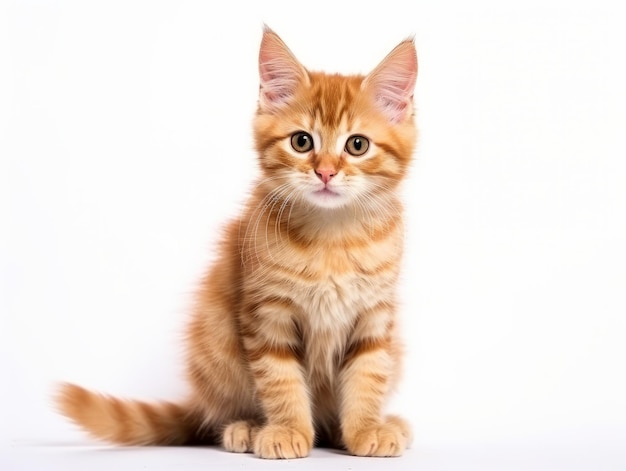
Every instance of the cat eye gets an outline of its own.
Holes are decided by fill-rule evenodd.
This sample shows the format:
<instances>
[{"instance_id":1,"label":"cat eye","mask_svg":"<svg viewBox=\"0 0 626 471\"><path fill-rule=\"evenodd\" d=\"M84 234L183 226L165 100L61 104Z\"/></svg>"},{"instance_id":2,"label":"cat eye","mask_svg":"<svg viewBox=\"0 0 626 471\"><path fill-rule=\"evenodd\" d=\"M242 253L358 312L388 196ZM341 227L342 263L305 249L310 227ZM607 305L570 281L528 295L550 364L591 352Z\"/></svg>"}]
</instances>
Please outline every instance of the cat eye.
<instances>
[{"instance_id":1,"label":"cat eye","mask_svg":"<svg viewBox=\"0 0 626 471\"><path fill-rule=\"evenodd\" d=\"M366 153L369 147L369 143L368 139L362 136L358 135L354 135L349 137L346 143L345 149L350 155L355 156L360 156Z\"/></svg>"},{"instance_id":2,"label":"cat eye","mask_svg":"<svg viewBox=\"0 0 626 471\"><path fill-rule=\"evenodd\" d=\"M298 152L302 153L310 151L313 147L313 139L311 135L305 132L301 131L294 133L291 137L291 145L294 150Z\"/></svg>"}]
</instances>

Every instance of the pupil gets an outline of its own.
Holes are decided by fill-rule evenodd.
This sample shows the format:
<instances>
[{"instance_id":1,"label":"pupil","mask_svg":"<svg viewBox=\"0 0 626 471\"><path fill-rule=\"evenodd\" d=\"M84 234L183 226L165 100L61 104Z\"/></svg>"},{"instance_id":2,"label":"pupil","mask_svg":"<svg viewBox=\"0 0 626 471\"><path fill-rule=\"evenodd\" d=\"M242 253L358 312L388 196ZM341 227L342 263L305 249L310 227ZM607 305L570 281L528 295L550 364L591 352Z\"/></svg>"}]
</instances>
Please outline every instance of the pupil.
<instances>
[{"instance_id":1,"label":"pupil","mask_svg":"<svg viewBox=\"0 0 626 471\"><path fill-rule=\"evenodd\" d=\"M357 151L360 151L361 149L362 143L360 139L356 138L354 141L354 146Z\"/></svg>"},{"instance_id":2,"label":"pupil","mask_svg":"<svg viewBox=\"0 0 626 471\"><path fill-rule=\"evenodd\" d=\"M308 141L308 137L305 135L303 134L299 136L298 140L298 144L300 147L304 147L307 146Z\"/></svg>"}]
</instances>

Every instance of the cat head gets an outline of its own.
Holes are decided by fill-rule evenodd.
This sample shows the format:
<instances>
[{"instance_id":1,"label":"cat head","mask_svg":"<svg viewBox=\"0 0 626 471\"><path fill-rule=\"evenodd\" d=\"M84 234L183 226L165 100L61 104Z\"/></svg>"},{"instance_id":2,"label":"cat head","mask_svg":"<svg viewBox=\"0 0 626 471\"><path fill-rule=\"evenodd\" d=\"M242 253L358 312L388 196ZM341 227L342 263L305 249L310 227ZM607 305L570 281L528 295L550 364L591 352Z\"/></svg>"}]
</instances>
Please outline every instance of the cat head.
<instances>
[{"instance_id":1,"label":"cat head","mask_svg":"<svg viewBox=\"0 0 626 471\"><path fill-rule=\"evenodd\" d=\"M369 201L391 195L405 175L412 156L416 134L413 118L413 93L417 72L417 59L413 40L405 40L393 49L372 72L365 76L347 76L308 71L296 58L281 39L270 28L265 28L259 53L260 93L258 107L254 122L255 142L263 175L261 183L278 198L299 201L312 208L334 209L349 206L361 207Z\"/></svg>"}]
</instances>

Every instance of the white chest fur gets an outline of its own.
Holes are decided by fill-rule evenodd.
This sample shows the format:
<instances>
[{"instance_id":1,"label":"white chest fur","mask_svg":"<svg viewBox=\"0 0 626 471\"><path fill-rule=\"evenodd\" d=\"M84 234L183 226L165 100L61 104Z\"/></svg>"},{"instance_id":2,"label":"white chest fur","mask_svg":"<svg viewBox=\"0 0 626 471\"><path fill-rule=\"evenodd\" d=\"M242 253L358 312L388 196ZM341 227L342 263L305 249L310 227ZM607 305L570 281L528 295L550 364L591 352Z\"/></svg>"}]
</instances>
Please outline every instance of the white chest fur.
<instances>
[{"instance_id":1,"label":"white chest fur","mask_svg":"<svg viewBox=\"0 0 626 471\"><path fill-rule=\"evenodd\" d=\"M349 344L352 333L361 313L380 301L382 297L393 296L390 292L391 286L384 277L368 276L352 272L339 275L330 275L310 286L294 294L295 299L302 309L300 323L303 327L303 337L307 369L310 376L321 377L332 383L337 365Z\"/></svg>"}]
</instances>

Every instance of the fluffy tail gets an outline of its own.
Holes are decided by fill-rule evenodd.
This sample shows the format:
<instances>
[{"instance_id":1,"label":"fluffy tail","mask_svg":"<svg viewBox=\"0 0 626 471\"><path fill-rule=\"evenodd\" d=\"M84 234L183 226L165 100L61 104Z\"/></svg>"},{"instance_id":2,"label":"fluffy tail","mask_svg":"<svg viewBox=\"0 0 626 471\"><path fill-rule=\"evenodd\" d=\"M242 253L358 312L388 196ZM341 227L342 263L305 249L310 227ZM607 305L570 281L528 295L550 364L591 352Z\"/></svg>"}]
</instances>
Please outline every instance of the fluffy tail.
<instances>
[{"instance_id":1,"label":"fluffy tail","mask_svg":"<svg viewBox=\"0 0 626 471\"><path fill-rule=\"evenodd\" d=\"M59 389L56 399L57 409L96 438L110 442L125 445L184 445L198 442L200 438L200 425L190 408L166 402L152 403L124 400L95 393L73 384L65 383Z\"/></svg>"}]
</instances>

